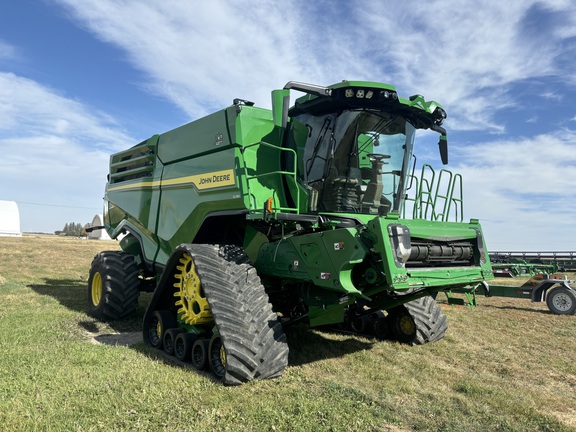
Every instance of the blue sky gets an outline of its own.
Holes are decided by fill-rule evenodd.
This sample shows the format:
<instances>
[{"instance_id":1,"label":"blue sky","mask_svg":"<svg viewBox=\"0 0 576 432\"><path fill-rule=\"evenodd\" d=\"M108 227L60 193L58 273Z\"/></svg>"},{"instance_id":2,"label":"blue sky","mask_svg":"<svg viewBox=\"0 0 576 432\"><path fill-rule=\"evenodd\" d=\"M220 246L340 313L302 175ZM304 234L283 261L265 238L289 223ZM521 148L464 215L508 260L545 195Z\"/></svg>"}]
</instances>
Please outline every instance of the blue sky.
<instances>
[{"instance_id":1,"label":"blue sky","mask_svg":"<svg viewBox=\"0 0 576 432\"><path fill-rule=\"evenodd\" d=\"M458 0L416 2L366 1L221 1L6 0L0 3L0 198L18 201L23 231L54 232L68 222L88 223L101 209L109 154L224 107L238 96L269 108L270 92L291 80L327 85L346 79L390 82L404 97L417 93L441 103L448 113L450 168L464 176L465 217L481 219L490 250L576 250L576 4L570 0L531 1L527 0L462 2ZM415 148L420 159L440 166L434 134L421 133Z\"/></svg>"}]
</instances>

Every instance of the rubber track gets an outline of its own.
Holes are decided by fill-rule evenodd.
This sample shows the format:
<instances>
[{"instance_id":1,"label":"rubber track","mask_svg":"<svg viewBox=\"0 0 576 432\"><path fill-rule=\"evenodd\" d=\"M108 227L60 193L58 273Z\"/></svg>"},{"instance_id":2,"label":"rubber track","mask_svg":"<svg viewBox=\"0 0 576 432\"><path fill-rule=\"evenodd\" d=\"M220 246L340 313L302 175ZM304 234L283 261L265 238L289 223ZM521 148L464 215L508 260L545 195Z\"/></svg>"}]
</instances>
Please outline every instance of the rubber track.
<instances>
[{"instance_id":1,"label":"rubber track","mask_svg":"<svg viewBox=\"0 0 576 432\"><path fill-rule=\"evenodd\" d=\"M417 328L416 337L412 344L416 345L420 345L431 342L434 342L444 337L447 330L447 319L443 311L432 297L428 296L404 304L412 316L415 322Z\"/></svg>"},{"instance_id":2,"label":"rubber track","mask_svg":"<svg viewBox=\"0 0 576 432\"><path fill-rule=\"evenodd\" d=\"M288 362L288 345L281 325L273 311L267 295L254 267L249 263L243 249L232 246L200 245L189 245L189 250L195 265L227 354L227 365L223 383L237 385L251 380L276 377L281 375Z\"/></svg>"},{"instance_id":3,"label":"rubber track","mask_svg":"<svg viewBox=\"0 0 576 432\"><path fill-rule=\"evenodd\" d=\"M138 305L138 299L140 292L140 281L138 277L139 270L132 255L126 252L108 251L97 253L93 261L92 266L98 265L103 279L103 299L104 303L97 314L99 319L110 320L116 320L128 317L136 312Z\"/></svg>"}]
</instances>

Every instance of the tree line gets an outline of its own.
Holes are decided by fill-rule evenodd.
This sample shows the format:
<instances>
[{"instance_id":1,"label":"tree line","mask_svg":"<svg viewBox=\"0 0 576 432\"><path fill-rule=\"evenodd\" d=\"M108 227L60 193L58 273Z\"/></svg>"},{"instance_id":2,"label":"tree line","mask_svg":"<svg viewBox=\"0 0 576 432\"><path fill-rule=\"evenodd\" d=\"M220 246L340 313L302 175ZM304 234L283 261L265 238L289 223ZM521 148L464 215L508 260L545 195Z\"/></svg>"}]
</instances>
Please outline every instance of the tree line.
<instances>
[{"instance_id":1,"label":"tree line","mask_svg":"<svg viewBox=\"0 0 576 432\"><path fill-rule=\"evenodd\" d=\"M81 223L70 222L65 224L63 230L58 230L54 232L56 235L65 236L73 236L78 237L86 235L85 228Z\"/></svg>"}]
</instances>

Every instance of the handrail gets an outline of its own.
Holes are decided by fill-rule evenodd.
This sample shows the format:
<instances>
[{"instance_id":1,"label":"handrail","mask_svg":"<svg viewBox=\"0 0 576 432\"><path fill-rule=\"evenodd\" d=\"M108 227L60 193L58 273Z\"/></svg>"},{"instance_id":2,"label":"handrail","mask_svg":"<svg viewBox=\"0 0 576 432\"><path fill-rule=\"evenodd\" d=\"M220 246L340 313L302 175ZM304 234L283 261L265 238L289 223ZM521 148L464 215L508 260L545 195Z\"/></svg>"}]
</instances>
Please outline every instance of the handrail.
<instances>
[{"instance_id":1,"label":"handrail","mask_svg":"<svg viewBox=\"0 0 576 432\"><path fill-rule=\"evenodd\" d=\"M256 202L256 197L252 194L250 186L251 181L263 178L265 177L279 175L277 176L287 175L292 177L295 186L297 187L297 179L296 162L294 165L294 171L283 170L279 170L256 174L254 175L248 175L248 167L246 163L246 159L243 156L242 160L244 167L244 171L246 174L246 183L248 196L250 197L250 206L249 210L251 213L262 212L262 208L259 208ZM279 151L280 152L284 151L292 153L296 161L297 154L295 150L274 145L263 141L258 142L242 147L242 155L248 149L258 146L265 146ZM295 199L296 203L296 207L272 207L273 212L284 211L294 212L299 214L300 204L300 196L297 192ZM273 202L277 196L275 190L273 193Z\"/></svg>"},{"instance_id":2,"label":"handrail","mask_svg":"<svg viewBox=\"0 0 576 432\"><path fill-rule=\"evenodd\" d=\"M406 197L406 202L413 202L412 217L415 219L422 219L436 221L448 221L452 215L455 222L463 222L463 197L462 176L445 169L440 170L438 174L435 171L429 164L423 164L421 171L420 178L413 176L416 186L414 197ZM406 214L406 206L403 209L403 218Z\"/></svg>"}]
</instances>

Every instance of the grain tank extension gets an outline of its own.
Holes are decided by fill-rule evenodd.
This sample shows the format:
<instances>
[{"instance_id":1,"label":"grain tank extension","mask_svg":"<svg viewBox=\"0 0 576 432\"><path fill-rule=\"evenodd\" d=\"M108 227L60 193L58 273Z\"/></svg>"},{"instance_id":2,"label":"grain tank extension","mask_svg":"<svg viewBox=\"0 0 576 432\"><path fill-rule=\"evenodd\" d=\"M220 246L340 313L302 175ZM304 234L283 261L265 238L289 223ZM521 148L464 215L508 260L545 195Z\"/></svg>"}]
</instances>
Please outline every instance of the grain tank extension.
<instances>
[{"instance_id":1,"label":"grain tank extension","mask_svg":"<svg viewBox=\"0 0 576 432\"><path fill-rule=\"evenodd\" d=\"M345 81L328 87L292 82L272 93L273 110L258 108L251 102L235 99L232 106L160 135L155 135L131 148L111 156L104 205L104 227L113 239L122 235L120 252L103 252L95 256L89 276L88 299L91 314L101 319L120 319L135 313L141 290L154 292L143 321L144 342L200 369L208 368L226 384L239 384L250 380L280 376L287 364L288 352L284 327L296 322L306 322L311 326L335 325L354 331L417 345L442 339L447 328L446 317L433 298L438 291L472 288L493 276L479 221L453 222L441 217L421 218L425 194L411 203L415 211L407 211L407 191L413 186L415 137L417 129L429 129L438 133L441 160L448 163L446 131L441 127L446 115L440 104L417 95L404 100L392 85L372 82ZM290 106L290 96L293 91L305 93Z\"/></svg>"}]
</instances>

